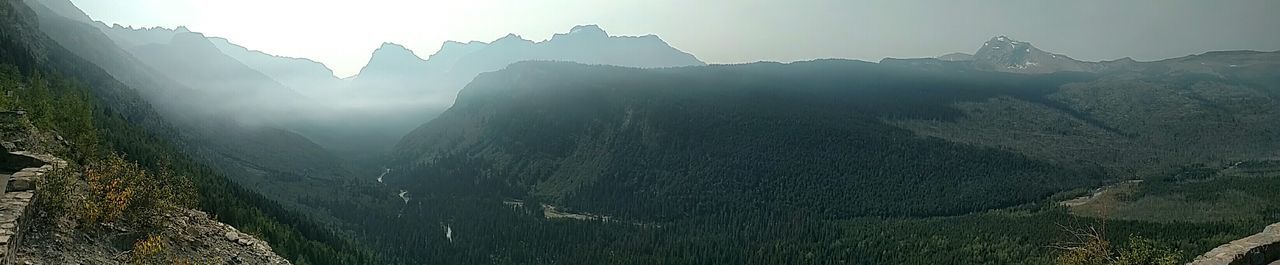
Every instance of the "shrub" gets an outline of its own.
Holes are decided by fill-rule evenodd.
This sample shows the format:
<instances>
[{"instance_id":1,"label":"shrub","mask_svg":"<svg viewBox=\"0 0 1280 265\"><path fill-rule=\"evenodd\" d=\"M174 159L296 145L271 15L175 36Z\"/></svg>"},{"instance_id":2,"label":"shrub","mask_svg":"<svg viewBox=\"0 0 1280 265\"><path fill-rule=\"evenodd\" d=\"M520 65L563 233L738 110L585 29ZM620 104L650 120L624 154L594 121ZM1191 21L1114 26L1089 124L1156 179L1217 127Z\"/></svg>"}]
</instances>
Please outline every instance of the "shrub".
<instances>
[{"instance_id":1,"label":"shrub","mask_svg":"<svg viewBox=\"0 0 1280 265\"><path fill-rule=\"evenodd\" d=\"M1131 235L1125 245L1113 247L1111 242L1105 238L1100 230L1091 227L1086 229L1071 231L1076 240L1056 247L1062 251L1057 258L1057 264L1064 265L1170 265L1181 264L1182 256L1180 252L1172 248L1158 244L1157 241L1138 236Z\"/></svg>"},{"instance_id":2,"label":"shrub","mask_svg":"<svg viewBox=\"0 0 1280 265\"><path fill-rule=\"evenodd\" d=\"M50 213L71 218L82 227L92 230L100 229L107 225L128 230L139 230L148 231L159 226L166 214L180 207L190 207L194 205L194 193L192 185L186 177L171 174L167 171L151 172L120 156L112 154L83 166L83 179L77 179L72 170L64 169L55 170L47 175L44 180L41 203Z\"/></svg>"}]
</instances>

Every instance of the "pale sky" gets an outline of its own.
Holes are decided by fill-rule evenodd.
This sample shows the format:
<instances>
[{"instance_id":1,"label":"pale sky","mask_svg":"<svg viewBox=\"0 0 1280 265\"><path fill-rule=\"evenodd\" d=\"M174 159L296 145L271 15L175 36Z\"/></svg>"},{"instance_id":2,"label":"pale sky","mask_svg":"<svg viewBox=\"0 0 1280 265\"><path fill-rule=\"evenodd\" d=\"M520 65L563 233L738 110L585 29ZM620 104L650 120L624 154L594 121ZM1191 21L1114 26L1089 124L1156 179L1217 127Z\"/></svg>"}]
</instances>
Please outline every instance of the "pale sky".
<instances>
[{"instance_id":1,"label":"pale sky","mask_svg":"<svg viewBox=\"0 0 1280 265\"><path fill-rule=\"evenodd\" d=\"M1140 60L1164 59L1215 50L1280 50L1280 0L1143 0L1127 1L1105 0L1061 1L997 0L860 1L837 0L465 0L71 0L93 18L111 24L173 27L181 25L211 36L224 37L240 45L278 55L309 58L326 64L342 77L354 75L383 41L403 44L424 58L436 51L444 40L489 42L511 32L533 40L543 40L581 24L598 24L612 35L656 34L672 45L710 63L736 63L762 61L786 62L822 58L844 58L876 61L885 57L930 57L953 52L971 53L996 34L1031 42L1039 48L1085 60L1105 60L1130 57Z\"/></svg>"}]
</instances>

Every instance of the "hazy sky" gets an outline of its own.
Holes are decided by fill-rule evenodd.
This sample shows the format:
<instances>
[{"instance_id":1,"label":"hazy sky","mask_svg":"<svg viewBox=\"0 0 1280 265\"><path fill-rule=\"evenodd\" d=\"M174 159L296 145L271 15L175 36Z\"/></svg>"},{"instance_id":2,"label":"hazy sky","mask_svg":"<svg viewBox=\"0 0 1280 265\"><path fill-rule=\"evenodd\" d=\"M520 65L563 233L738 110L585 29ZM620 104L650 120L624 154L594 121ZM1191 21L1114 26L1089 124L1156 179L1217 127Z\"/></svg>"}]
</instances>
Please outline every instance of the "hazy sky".
<instances>
[{"instance_id":1,"label":"hazy sky","mask_svg":"<svg viewBox=\"0 0 1280 265\"><path fill-rule=\"evenodd\" d=\"M191 30L229 39L236 43L273 54L314 59L324 63L344 77L355 74L382 42L401 43L425 58L436 51L444 40L490 41L512 32L533 40L542 40L580 24L597 24L613 35L657 34L675 47L712 63L807 60L817 58L847 58L874 61L886 57L927 57L953 52L974 52L984 41L998 34L1033 43L1042 49L1086 60L1114 59L1129 56L1139 60L1163 59L1214 50L1246 49L1272 51L1280 49L1280 0L1152 0L1130 1L1102 0L1064 1L992 0L959 1L955 0L910 1L800 0L465 0L71 0L96 20L134 26L188 26Z\"/></svg>"}]
</instances>

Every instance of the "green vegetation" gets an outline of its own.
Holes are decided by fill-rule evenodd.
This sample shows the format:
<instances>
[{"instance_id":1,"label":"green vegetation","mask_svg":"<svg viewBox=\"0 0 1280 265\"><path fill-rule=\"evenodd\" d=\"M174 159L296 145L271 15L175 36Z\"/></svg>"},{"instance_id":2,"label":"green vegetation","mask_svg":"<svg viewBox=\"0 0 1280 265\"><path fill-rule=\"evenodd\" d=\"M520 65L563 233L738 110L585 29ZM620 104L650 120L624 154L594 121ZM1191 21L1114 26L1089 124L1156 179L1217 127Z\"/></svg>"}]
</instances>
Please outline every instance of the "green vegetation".
<instances>
[{"instance_id":1,"label":"green vegetation","mask_svg":"<svg viewBox=\"0 0 1280 265\"><path fill-rule=\"evenodd\" d=\"M193 114L170 124L139 96L204 98L166 86L176 82L155 77L96 30L78 22L45 18L37 31L30 10L4 8L0 43L0 109L25 109L36 126L64 136L71 148L50 151L84 166L85 197L51 202L84 224L119 223L141 227L161 209L192 205L269 242L277 253L299 264L1177 264L1220 244L1255 232L1263 224L1280 220L1276 161L1255 159L1280 148L1275 111L1276 79L1264 66L1248 66L1213 75L1154 68L1118 76L1076 73L1026 75L980 72L950 64L925 68L836 60L646 70L556 63L522 63L476 78L447 113L408 136L397 148L385 187L347 179L338 159L289 131L238 127L229 121ZM1066 210L1055 201L1104 184L1143 178L1142 184L1123 186L1084 206ZM137 262L157 262L165 239L139 234L132 244ZM609 221L586 221L547 214L542 203L575 213L607 216ZM73 173L60 171L50 179L55 194L72 194ZM337 231L268 199L335 218ZM47 38L41 32L77 49L79 58ZM114 71L124 85L82 57ZM1242 158L1249 161L1208 166L1200 164ZM407 202L394 197L401 187L407 190Z\"/></svg>"},{"instance_id":2,"label":"green vegetation","mask_svg":"<svg viewBox=\"0 0 1280 265\"><path fill-rule=\"evenodd\" d=\"M845 219L823 219L804 216L764 216L744 214L709 215L659 223L600 222L545 218L528 200L523 207L510 207L495 199L420 197L411 201L401 214L381 219L366 215L350 218L364 218L368 225L367 234L395 234L367 241L376 246L382 256L397 257L391 264L525 264L530 263L553 264L938 264L1052 264L1069 251L1055 248L1077 240L1070 230L1098 226L1107 242L1113 242L1115 251L1131 251L1134 257L1150 248L1157 257L1185 262L1222 243L1257 232L1256 224L1223 222L1185 223L1103 220L1073 216L1057 207L1001 210L959 216L914 218L864 217Z\"/></svg>"},{"instance_id":3,"label":"green vegetation","mask_svg":"<svg viewBox=\"0 0 1280 265\"><path fill-rule=\"evenodd\" d=\"M259 235L271 244L276 252L287 258L323 264L357 264L368 263L370 256L356 246L308 220L234 184L206 167L195 163L168 144L178 136L132 89L117 82L100 69L63 49L45 36L36 28L34 15L17 1L0 5L0 20L4 28L0 32L0 89L5 98L3 108L26 110L31 121L41 129L57 133L71 143L70 149L53 151L57 155L90 168L118 168L129 174L122 176L104 176L93 182L106 181L102 194L120 194L133 189L133 195L114 197L119 198L138 196L114 208L121 209L120 218L130 219L130 212L143 211L154 203L170 202L179 205L185 204L184 196L170 197L166 194L183 194L182 183L177 177L189 178L197 199L197 207L246 232ZM90 203L112 204L112 196L84 201ZM116 217L109 210L94 218ZM129 160L113 158L113 154L120 154ZM149 180L161 180L154 183L141 183Z\"/></svg>"},{"instance_id":4,"label":"green vegetation","mask_svg":"<svg viewBox=\"0 0 1280 265\"><path fill-rule=\"evenodd\" d=\"M406 138L396 155L399 166L386 177L392 186L409 187L411 200L404 206L379 208L382 214L343 215L338 218L359 224L379 251L404 263L715 264L975 264L1179 264L1223 243L1255 232L1267 223L1257 218L1206 219L1187 222L1142 219L1112 220L1076 216L1056 202L1127 175L1139 166L1118 167L1113 154L1064 151L1057 144L1003 146L1003 134L980 136L997 141L947 141L900 130L901 120L929 121L933 125L966 122L975 112L966 105L1001 102L1010 108L994 112L1036 110L986 125L989 132L1029 128L1041 136L1077 135L1121 143L1140 136L1063 100L1061 91L1099 80L1097 76L1077 74L1013 75L946 69L925 71L845 61L819 61L786 65L760 64L689 69L643 70L550 63L517 64L501 72L483 75L465 89L452 109ZM541 201L574 211L610 216L616 221L598 222L548 218L536 207ZM1043 113L1060 120L1051 127L1034 120L1023 126L1021 118ZM1098 227L1094 241L1082 241L1072 231L1085 227ZM1183 154L1173 160L1214 158L1222 154ZM1167 172L1163 160L1141 172ZM502 204L506 199L522 199L524 207ZM1199 179L1198 172L1190 169L1185 179ZM1165 150L1142 150L1157 155Z\"/></svg>"},{"instance_id":5,"label":"green vegetation","mask_svg":"<svg viewBox=\"0 0 1280 265\"><path fill-rule=\"evenodd\" d=\"M960 113L947 105L956 100L976 100L1003 95L1033 99L1063 82L1088 78L1074 75L1029 76L921 71L886 67L868 63L832 60L782 65L758 64L700 69L646 70L566 64L516 64L502 72L481 76L459 95L458 103L449 111L406 138L400 149L397 182L418 194L489 194L514 198L535 197L578 210L629 219L660 221L712 214L742 213L843 218L863 216L928 216L955 215L1028 203L1064 190L1098 184L1105 178L1100 169L1088 164L1051 164L1006 151L924 138L882 122L882 117L912 117L924 119L955 119Z\"/></svg>"},{"instance_id":6,"label":"green vegetation","mask_svg":"<svg viewBox=\"0 0 1280 265\"><path fill-rule=\"evenodd\" d=\"M1109 218L1161 222L1192 222L1225 221L1263 224L1280 222L1280 206L1280 193L1275 192L1275 187L1280 187L1280 173L1273 160L1251 161L1231 162L1220 166L1200 164L1184 166L1163 175L1156 176L1140 183L1120 186L1109 190L1108 194L1091 203L1072 209L1079 214L1098 217L1105 215Z\"/></svg>"},{"instance_id":7,"label":"green vegetation","mask_svg":"<svg viewBox=\"0 0 1280 265\"><path fill-rule=\"evenodd\" d=\"M1065 265L1168 265L1182 264L1180 255L1174 250L1159 246L1155 241L1140 237L1133 237L1129 238L1128 244L1122 247L1116 247L1096 230L1090 229L1083 231L1078 231L1073 234L1080 242L1075 242L1059 247L1065 251L1056 258L1056 264Z\"/></svg>"}]
</instances>

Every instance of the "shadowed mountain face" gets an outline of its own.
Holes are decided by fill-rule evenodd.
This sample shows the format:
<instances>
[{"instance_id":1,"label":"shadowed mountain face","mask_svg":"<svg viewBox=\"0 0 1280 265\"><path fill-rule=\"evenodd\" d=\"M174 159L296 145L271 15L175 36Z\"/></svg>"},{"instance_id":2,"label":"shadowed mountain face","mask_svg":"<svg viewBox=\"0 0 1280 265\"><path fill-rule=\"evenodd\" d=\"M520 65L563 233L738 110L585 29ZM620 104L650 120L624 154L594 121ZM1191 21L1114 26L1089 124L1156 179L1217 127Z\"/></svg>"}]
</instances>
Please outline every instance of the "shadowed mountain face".
<instances>
[{"instance_id":1,"label":"shadowed mountain face","mask_svg":"<svg viewBox=\"0 0 1280 265\"><path fill-rule=\"evenodd\" d=\"M61 1L27 1L40 20L39 30L73 53L101 67L114 78L134 89L171 124L175 125L177 134L173 139L185 154L239 183L253 183L248 188L287 205L298 206L295 200L304 197L291 193L300 187L311 187L304 194L326 194L333 183L351 177L343 163L326 150L294 132L275 126L288 125L276 118L286 115L262 115L271 112L296 111L304 98L266 76L223 54L201 34L180 30L143 29L139 36L119 36L103 30L107 26L91 21L78 10L55 11L49 7L74 7ZM128 43L146 43L126 49L119 46L122 41ZM80 14L75 17L64 17L59 14ZM273 104L263 104L263 99L271 99Z\"/></svg>"},{"instance_id":2,"label":"shadowed mountain face","mask_svg":"<svg viewBox=\"0 0 1280 265\"><path fill-rule=\"evenodd\" d=\"M950 71L934 72L853 61L830 60L787 64L757 64L647 70L562 63L520 63L498 72L483 74L460 93L456 106L407 136L397 148L395 168L387 181L427 194L487 195L539 198L592 212L652 221L746 210L815 213L827 217L949 215L1013 205L1096 181L1102 177L1087 164L1050 164L1027 159L1016 154L917 137L882 120L904 118L951 120L961 116L950 104L1005 96L1037 101L1063 83L1092 78L1084 75L1026 76L996 73ZM947 164L965 164L975 171L953 171L940 175Z\"/></svg>"},{"instance_id":3,"label":"shadowed mountain face","mask_svg":"<svg viewBox=\"0 0 1280 265\"><path fill-rule=\"evenodd\" d=\"M426 193L483 194L510 197L533 197L597 213L663 219L734 205L747 198L839 216L948 214L1032 201L1040 196L1101 179L1095 169L1113 178L1157 174L1170 167L1198 161L1271 157L1280 146L1280 105L1275 104L1280 79L1263 73L1280 68L1278 52L1219 52L1154 62L1117 61L1085 62L1038 50L1029 44L998 36L989 41L970 60L888 59L879 64L836 60L793 63L641 70L556 63L524 63L478 77L459 94L458 101L448 112L410 133L397 147L389 182ZM1004 167L982 161L1018 161L1020 154L1030 157L1024 169L1089 172L1031 180L1023 176L949 173L925 180L893 175L930 176L933 169L899 164L908 161ZM914 201L930 207L900 206L881 208L874 203L840 195L850 193L901 202ZM952 182L964 178L965 192L928 188L931 184ZM1008 183L1030 193L978 194L974 191L1003 191ZM944 152L974 160L928 162ZM986 206L967 198L1009 198ZM960 146L934 145L929 139L945 139ZM804 165L816 165L826 171L807 171ZM807 196L838 199L793 200ZM1027 172L995 169L981 172ZM937 192L911 195L919 189ZM877 154L895 157L877 160ZM805 196L786 192L805 191ZM836 202L855 202L849 207Z\"/></svg>"}]
</instances>

